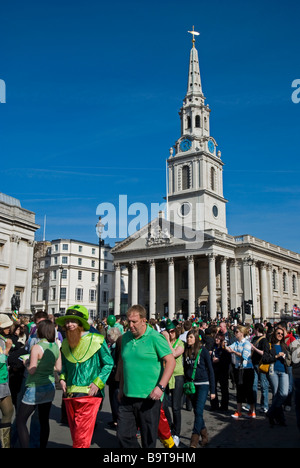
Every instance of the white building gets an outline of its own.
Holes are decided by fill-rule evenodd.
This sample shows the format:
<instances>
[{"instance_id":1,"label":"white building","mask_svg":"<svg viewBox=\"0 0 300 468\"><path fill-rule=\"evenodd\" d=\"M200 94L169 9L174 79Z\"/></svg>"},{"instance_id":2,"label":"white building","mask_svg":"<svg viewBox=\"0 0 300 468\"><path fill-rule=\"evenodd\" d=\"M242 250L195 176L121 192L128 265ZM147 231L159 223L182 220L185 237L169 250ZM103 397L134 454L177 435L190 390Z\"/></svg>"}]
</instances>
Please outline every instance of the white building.
<instances>
[{"instance_id":1,"label":"white building","mask_svg":"<svg viewBox=\"0 0 300 468\"><path fill-rule=\"evenodd\" d=\"M188 88L179 114L181 121L181 134L170 151L168 162L168 190L166 219L161 217L115 246L112 251L115 263L115 313L118 314L120 299L120 271L123 266L129 267L129 304L140 303L146 306L151 317L168 314L170 318L180 315L186 317L196 313L205 315L207 311L212 319L220 315L227 317L232 311L244 313L249 310L253 317L259 319L278 319L283 315L291 312L294 305L300 305L300 255L249 235L234 237L228 234L226 219L226 200L223 194L223 164L216 139L210 134L210 108L206 104L202 89L198 53L193 39L188 72Z\"/></svg>"},{"instance_id":2,"label":"white building","mask_svg":"<svg viewBox=\"0 0 300 468\"><path fill-rule=\"evenodd\" d=\"M0 312L6 314L11 313L11 299L14 294L20 301L20 314L30 314L32 271L34 240L35 231L40 227L35 222L35 213L22 208L19 200L4 194L0 192Z\"/></svg>"},{"instance_id":3,"label":"white building","mask_svg":"<svg viewBox=\"0 0 300 468\"><path fill-rule=\"evenodd\" d=\"M49 242L37 242L35 252L32 297L32 305L35 310L41 309L45 310L50 314L65 313L68 307L75 304L82 304L88 309L91 318L96 318L98 314L98 284L99 262L99 245L71 239L59 239ZM114 287L113 260L110 246L104 244L101 248L101 262L100 301L99 316L104 317L109 314L110 306L110 301L113 296Z\"/></svg>"}]
</instances>

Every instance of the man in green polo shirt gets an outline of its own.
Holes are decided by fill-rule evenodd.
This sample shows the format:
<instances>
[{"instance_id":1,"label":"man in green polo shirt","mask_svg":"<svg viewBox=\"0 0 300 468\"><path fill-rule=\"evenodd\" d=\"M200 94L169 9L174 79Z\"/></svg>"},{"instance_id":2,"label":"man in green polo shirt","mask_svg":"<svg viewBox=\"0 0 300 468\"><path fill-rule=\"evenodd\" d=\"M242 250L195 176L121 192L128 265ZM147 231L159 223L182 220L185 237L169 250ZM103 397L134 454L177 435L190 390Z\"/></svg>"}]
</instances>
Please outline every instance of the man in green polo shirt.
<instances>
[{"instance_id":1,"label":"man in green polo shirt","mask_svg":"<svg viewBox=\"0 0 300 468\"><path fill-rule=\"evenodd\" d=\"M123 371L123 376L120 386L120 394L121 398L118 419L118 438L122 448L140 448L136 437L137 428L140 428L142 448L155 448L157 438L161 404L163 394L175 367L175 360L165 337L149 326L146 321L146 311L142 305L134 305L128 310L127 315L129 330L123 335L121 352Z\"/></svg>"}]
</instances>

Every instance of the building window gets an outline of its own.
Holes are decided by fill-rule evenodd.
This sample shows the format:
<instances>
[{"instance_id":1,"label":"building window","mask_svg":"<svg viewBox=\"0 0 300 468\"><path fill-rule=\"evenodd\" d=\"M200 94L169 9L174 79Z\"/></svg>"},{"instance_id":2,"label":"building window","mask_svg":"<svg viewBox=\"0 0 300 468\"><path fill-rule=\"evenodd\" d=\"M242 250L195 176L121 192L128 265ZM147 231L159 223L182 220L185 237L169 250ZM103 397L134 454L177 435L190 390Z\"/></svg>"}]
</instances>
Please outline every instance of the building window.
<instances>
[{"instance_id":1,"label":"building window","mask_svg":"<svg viewBox=\"0 0 300 468\"><path fill-rule=\"evenodd\" d=\"M195 119L195 126L196 128L200 128L200 117L198 114Z\"/></svg>"},{"instance_id":2,"label":"building window","mask_svg":"<svg viewBox=\"0 0 300 468\"><path fill-rule=\"evenodd\" d=\"M95 267L95 260L92 260L91 262L91 266L94 267Z\"/></svg>"},{"instance_id":3,"label":"building window","mask_svg":"<svg viewBox=\"0 0 300 468\"><path fill-rule=\"evenodd\" d=\"M89 291L89 301L92 302L96 302L96 290L92 289L90 290Z\"/></svg>"},{"instance_id":4,"label":"building window","mask_svg":"<svg viewBox=\"0 0 300 468\"><path fill-rule=\"evenodd\" d=\"M60 300L66 300L66 287L62 287L60 290Z\"/></svg>"},{"instance_id":5,"label":"building window","mask_svg":"<svg viewBox=\"0 0 300 468\"><path fill-rule=\"evenodd\" d=\"M75 291L75 300L78 301L82 301L83 299L83 289L81 288L76 288Z\"/></svg>"},{"instance_id":6,"label":"building window","mask_svg":"<svg viewBox=\"0 0 300 468\"><path fill-rule=\"evenodd\" d=\"M275 270L273 270L273 290L277 290L277 271Z\"/></svg>"},{"instance_id":7,"label":"building window","mask_svg":"<svg viewBox=\"0 0 300 468\"><path fill-rule=\"evenodd\" d=\"M92 254L93 256L96 252L96 249L94 248L92 248Z\"/></svg>"},{"instance_id":8,"label":"building window","mask_svg":"<svg viewBox=\"0 0 300 468\"><path fill-rule=\"evenodd\" d=\"M1 284L0 289L0 301L1 303L4 295L5 287L4 285L2 286Z\"/></svg>"},{"instance_id":9,"label":"building window","mask_svg":"<svg viewBox=\"0 0 300 468\"><path fill-rule=\"evenodd\" d=\"M64 256L62 258L62 264L67 264L68 262L68 257Z\"/></svg>"},{"instance_id":10,"label":"building window","mask_svg":"<svg viewBox=\"0 0 300 468\"><path fill-rule=\"evenodd\" d=\"M54 265L57 265L58 263L58 258L56 255L54 258Z\"/></svg>"},{"instance_id":11,"label":"building window","mask_svg":"<svg viewBox=\"0 0 300 468\"><path fill-rule=\"evenodd\" d=\"M103 275L103 280L104 284L107 284L108 280L108 275L106 274Z\"/></svg>"},{"instance_id":12,"label":"building window","mask_svg":"<svg viewBox=\"0 0 300 468\"><path fill-rule=\"evenodd\" d=\"M297 284L296 275L294 274L292 278L292 282L293 294L297 294Z\"/></svg>"},{"instance_id":13,"label":"building window","mask_svg":"<svg viewBox=\"0 0 300 468\"><path fill-rule=\"evenodd\" d=\"M102 293L102 301L103 303L107 303L108 301L108 291L104 290Z\"/></svg>"},{"instance_id":14,"label":"building window","mask_svg":"<svg viewBox=\"0 0 300 468\"><path fill-rule=\"evenodd\" d=\"M68 251L68 244L63 244L62 246L62 250L67 251Z\"/></svg>"},{"instance_id":15,"label":"building window","mask_svg":"<svg viewBox=\"0 0 300 468\"><path fill-rule=\"evenodd\" d=\"M274 304L274 313L277 313L278 311L278 302L275 301Z\"/></svg>"},{"instance_id":16,"label":"building window","mask_svg":"<svg viewBox=\"0 0 300 468\"><path fill-rule=\"evenodd\" d=\"M95 280L95 274L93 271L91 274L91 281L94 282Z\"/></svg>"},{"instance_id":17,"label":"building window","mask_svg":"<svg viewBox=\"0 0 300 468\"><path fill-rule=\"evenodd\" d=\"M190 129L191 127L191 120L190 116L187 116L187 128Z\"/></svg>"},{"instance_id":18,"label":"building window","mask_svg":"<svg viewBox=\"0 0 300 468\"><path fill-rule=\"evenodd\" d=\"M188 165L184 165L182 168L182 190L185 190L190 188L190 168Z\"/></svg>"},{"instance_id":19,"label":"building window","mask_svg":"<svg viewBox=\"0 0 300 468\"><path fill-rule=\"evenodd\" d=\"M286 292L287 292L288 287L287 284L287 276L286 272L283 272L283 291Z\"/></svg>"},{"instance_id":20,"label":"building window","mask_svg":"<svg viewBox=\"0 0 300 468\"><path fill-rule=\"evenodd\" d=\"M82 258L78 258L78 265L82 265Z\"/></svg>"},{"instance_id":21,"label":"building window","mask_svg":"<svg viewBox=\"0 0 300 468\"><path fill-rule=\"evenodd\" d=\"M82 247L80 244L78 247L78 252L82 252Z\"/></svg>"},{"instance_id":22,"label":"building window","mask_svg":"<svg viewBox=\"0 0 300 468\"><path fill-rule=\"evenodd\" d=\"M61 278L63 279L67 279L67 270L65 269L63 269L61 273Z\"/></svg>"},{"instance_id":23,"label":"building window","mask_svg":"<svg viewBox=\"0 0 300 468\"><path fill-rule=\"evenodd\" d=\"M78 280L82 280L82 271L78 271Z\"/></svg>"},{"instance_id":24,"label":"building window","mask_svg":"<svg viewBox=\"0 0 300 468\"><path fill-rule=\"evenodd\" d=\"M52 270L52 280L56 280L57 276L57 270Z\"/></svg>"},{"instance_id":25,"label":"building window","mask_svg":"<svg viewBox=\"0 0 300 468\"><path fill-rule=\"evenodd\" d=\"M53 287L51 289L51 300L53 300L53 302L56 298L56 289L57 288Z\"/></svg>"}]
</instances>

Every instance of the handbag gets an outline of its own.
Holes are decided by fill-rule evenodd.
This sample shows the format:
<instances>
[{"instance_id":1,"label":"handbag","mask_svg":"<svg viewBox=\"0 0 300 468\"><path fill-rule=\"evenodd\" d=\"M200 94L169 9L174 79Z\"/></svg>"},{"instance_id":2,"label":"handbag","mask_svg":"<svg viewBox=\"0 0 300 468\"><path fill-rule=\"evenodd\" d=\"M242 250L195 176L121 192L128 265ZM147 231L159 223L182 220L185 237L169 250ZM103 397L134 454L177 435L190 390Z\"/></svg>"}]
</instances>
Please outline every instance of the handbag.
<instances>
[{"instance_id":1,"label":"handbag","mask_svg":"<svg viewBox=\"0 0 300 468\"><path fill-rule=\"evenodd\" d=\"M266 364L262 363L262 359L259 364L259 367L258 368L260 373L267 374L269 373L270 364Z\"/></svg>"},{"instance_id":2,"label":"handbag","mask_svg":"<svg viewBox=\"0 0 300 468\"><path fill-rule=\"evenodd\" d=\"M200 355L202 351L202 349L200 349L194 364L193 371L191 379L191 381L183 383L183 391L185 395L191 395L195 393L196 392L196 388L194 382L195 375L196 373L196 369Z\"/></svg>"},{"instance_id":3,"label":"handbag","mask_svg":"<svg viewBox=\"0 0 300 468\"><path fill-rule=\"evenodd\" d=\"M259 363L258 368L259 372L264 374L268 374L270 369L270 364L267 364L263 363L262 358ZM270 348L271 350L271 344L269 344Z\"/></svg>"}]
</instances>

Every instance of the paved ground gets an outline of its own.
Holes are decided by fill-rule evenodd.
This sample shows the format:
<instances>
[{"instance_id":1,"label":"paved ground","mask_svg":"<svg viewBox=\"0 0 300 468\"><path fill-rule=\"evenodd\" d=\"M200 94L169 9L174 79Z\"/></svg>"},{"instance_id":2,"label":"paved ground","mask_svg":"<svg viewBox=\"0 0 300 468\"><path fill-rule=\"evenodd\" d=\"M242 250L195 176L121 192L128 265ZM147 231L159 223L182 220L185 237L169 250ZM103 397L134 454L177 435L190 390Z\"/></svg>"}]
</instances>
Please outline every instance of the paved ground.
<instances>
[{"instance_id":1,"label":"paved ground","mask_svg":"<svg viewBox=\"0 0 300 468\"><path fill-rule=\"evenodd\" d=\"M270 428L269 424L265 416L258 413L256 420L249 420L244 417L240 420L233 420L230 416L235 408L235 391L231 390L230 409L227 413L215 412L211 412L209 402L207 402L206 411L204 416L210 437L210 444L205 448L300 448L300 433L297 428L296 424L294 408L289 412L286 413L287 427L278 427ZM107 424L111 419L110 409L108 397L106 395L102 410L98 413L97 422L92 442L91 448L98 448L107 449L118 448L118 444L115 431L110 429ZM61 400L62 396L61 391L57 390L55 400L51 412L51 427L50 438L48 448L72 448L72 443L69 428L65 425L60 424L61 408ZM193 424L193 413L182 409L182 431L180 449L188 448ZM163 448L158 439L157 448Z\"/></svg>"}]
</instances>

